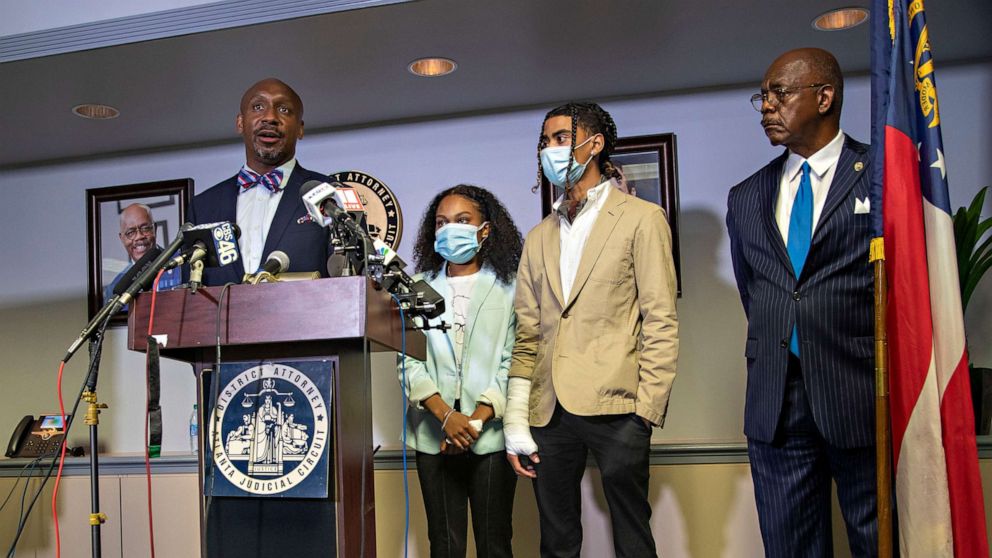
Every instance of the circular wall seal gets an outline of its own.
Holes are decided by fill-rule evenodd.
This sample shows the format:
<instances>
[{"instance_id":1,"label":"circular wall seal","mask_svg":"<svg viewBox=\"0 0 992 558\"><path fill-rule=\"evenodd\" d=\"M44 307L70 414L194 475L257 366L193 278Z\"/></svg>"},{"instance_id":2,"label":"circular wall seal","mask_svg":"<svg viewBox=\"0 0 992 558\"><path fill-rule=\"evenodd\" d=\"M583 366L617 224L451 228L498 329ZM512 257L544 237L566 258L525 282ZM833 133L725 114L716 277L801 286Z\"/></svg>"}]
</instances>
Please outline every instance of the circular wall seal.
<instances>
[{"instance_id":1,"label":"circular wall seal","mask_svg":"<svg viewBox=\"0 0 992 558\"><path fill-rule=\"evenodd\" d=\"M381 240L387 244L394 250L398 249L402 235L403 221L401 209L397 200L390 188L381 181L364 172L358 171L344 171L330 174L331 180L355 188L358 192L366 208L368 230L370 235Z\"/></svg>"},{"instance_id":2,"label":"circular wall seal","mask_svg":"<svg viewBox=\"0 0 992 558\"><path fill-rule=\"evenodd\" d=\"M326 403L319 390L315 389L308 376L297 369L282 363L266 363L244 370L221 388L215 409L216 421L211 421L208 433L214 441L212 455L216 467L215 472L240 490L259 495L275 495L294 488L313 472L328 443L329 422ZM220 433L215 439L212 428L215 423L220 426Z\"/></svg>"}]
</instances>

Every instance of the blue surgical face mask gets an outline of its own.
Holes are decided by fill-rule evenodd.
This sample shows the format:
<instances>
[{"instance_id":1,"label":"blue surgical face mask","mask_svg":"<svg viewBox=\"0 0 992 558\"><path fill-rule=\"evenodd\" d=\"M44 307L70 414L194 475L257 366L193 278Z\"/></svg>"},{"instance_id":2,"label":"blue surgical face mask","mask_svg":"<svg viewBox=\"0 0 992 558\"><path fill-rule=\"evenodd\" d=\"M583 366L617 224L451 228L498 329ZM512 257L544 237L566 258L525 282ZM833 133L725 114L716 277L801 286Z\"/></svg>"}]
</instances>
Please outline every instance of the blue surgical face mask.
<instances>
[{"instance_id":1,"label":"blue surgical face mask","mask_svg":"<svg viewBox=\"0 0 992 558\"><path fill-rule=\"evenodd\" d=\"M477 227L471 224L449 223L437 230L434 248L436 252L449 262L457 264L464 264L472 260L480 249L477 233L487 224L485 223Z\"/></svg>"},{"instance_id":2,"label":"blue surgical face mask","mask_svg":"<svg viewBox=\"0 0 992 558\"><path fill-rule=\"evenodd\" d=\"M561 189L567 188L569 183L574 186L583 175L589 162L594 158L594 154L583 164L574 159L571 170L568 169L568 164L570 152L581 147L593 139L594 135L573 148L569 146L551 147L544 148L540 153L542 170L546 178L555 186Z\"/></svg>"}]
</instances>

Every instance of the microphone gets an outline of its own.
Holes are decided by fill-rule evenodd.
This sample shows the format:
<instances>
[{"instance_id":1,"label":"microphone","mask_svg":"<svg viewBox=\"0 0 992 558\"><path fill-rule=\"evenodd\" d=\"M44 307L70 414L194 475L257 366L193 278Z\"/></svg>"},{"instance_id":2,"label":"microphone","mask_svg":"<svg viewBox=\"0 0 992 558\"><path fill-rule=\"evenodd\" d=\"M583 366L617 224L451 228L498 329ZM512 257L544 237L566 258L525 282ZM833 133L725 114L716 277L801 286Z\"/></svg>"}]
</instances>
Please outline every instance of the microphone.
<instances>
[{"instance_id":1,"label":"microphone","mask_svg":"<svg viewBox=\"0 0 992 558\"><path fill-rule=\"evenodd\" d=\"M330 183L311 180L301 186L301 198L312 220L323 227L333 227L332 234L335 239L342 239L346 246L335 249L339 253L346 253L351 264L357 271L364 268L366 256L375 250L372 240L367 230L362 227L349 212L342 209L342 205L361 209L364 215L364 208L356 191L337 182Z\"/></svg>"},{"instance_id":2,"label":"microphone","mask_svg":"<svg viewBox=\"0 0 992 558\"><path fill-rule=\"evenodd\" d=\"M125 275L114 289L115 296L103 306L97 314L84 328L77 339L70 346L62 362L67 362L78 350L97 330L108 317L118 312L121 308L129 303L140 290L148 288L159 270L165 267L169 262L169 257L178 250L182 243L184 233L191 228L191 224L187 223L181 226L179 234L166 249L150 250L132 266L132 270L136 270L134 274L129 273ZM124 285L123 292L118 291ZM130 283L124 280L130 278Z\"/></svg>"},{"instance_id":3,"label":"microphone","mask_svg":"<svg viewBox=\"0 0 992 558\"><path fill-rule=\"evenodd\" d=\"M153 260L151 264L141 271L132 283L121 296L119 302L122 306L129 303L139 291L148 287L154 279L155 275L169 263L169 257L178 250L182 243L185 232L191 228L192 224L186 223L180 227L180 232L170 245L164 250Z\"/></svg>"},{"instance_id":4,"label":"microphone","mask_svg":"<svg viewBox=\"0 0 992 558\"><path fill-rule=\"evenodd\" d=\"M240 259L240 252L237 240L240 236L240 229L236 224L225 221L193 226L184 232L182 239L183 252L170 261L166 268L170 269L187 263L191 264L206 259L205 263L207 267L219 267L231 264Z\"/></svg>"},{"instance_id":5,"label":"microphone","mask_svg":"<svg viewBox=\"0 0 992 558\"><path fill-rule=\"evenodd\" d=\"M334 198L337 188L331 184L315 180L311 180L303 184L300 191L302 200L309 214L315 222L326 228L337 219L351 218L336 202Z\"/></svg>"},{"instance_id":6,"label":"microphone","mask_svg":"<svg viewBox=\"0 0 992 558\"><path fill-rule=\"evenodd\" d=\"M387 244L369 234L367 229L357 223L353 213L358 213L360 218L366 212L357 191L338 182L329 183L312 180L303 184L300 191L302 200L309 214L315 222L325 227L333 224L350 245L342 249L347 252L356 270L365 272L373 281L377 288L383 288L398 299L402 307L414 314L431 318L439 317L444 312L444 299L425 280L414 282L403 270L406 264ZM328 261L328 269L331 275L335 275L330 266L339 267L340 258L337 262ZM443 325L434 327L448 327Z\"/></svg>"},{"instance_id":7,"label":"microphone","mask_svg":"<svg viewBox=\"0 0 992 558\"><path fill-rule=\"evenodd\" d=\"M406 267L406 264L399 256L389 245L377 238L373 237L373 245L376 251L382 259L382 263L384 267L396 269L402 269Z\"/></svg>"},{"instance_id":8,"label":"microphone","mask_svg":"<svg viewBox=\"0 0 992 558\"><path fill-rule=\"evenodd\" d=\"M248 284L255 285L263 281L272 282L276 280L274 275L287 271L289 267L290 263L289 257L283 251L277 250L270 253L267 259L257 272L253 274L247 272L242 279L242 284Z\"/></svg>"},{"instance_id":9,"label":"microphone","mask_svg":"<svg viewBox=\"0 0 992 558\"><path fill-rule=\"evenodd\" d=\"M393 292L393 284L398 281L408 285L411 283L410 279L403 270L407 265L390 246L374 236L372 239L373 248L381 261L381 272L374 276L387 291Z\"/></svg>"},{"instance_id":10,"label":"microphone","mask_svg":"<svg viewBox=\"0 0 992 558\"><path fill-rule=\"evenodd\" d=\"M366 213L366 209L357 190L337 182L326 183L312 180L303 184L301 188L301 197L306 208L313 220L322 226L327 227L336 221L340 222L348 220L358 223L362 221Z\"/></svg>"},{"instance_id":11,"label":"microphone","mask_svg":"<svg viewBox=\"0 0 992 558\"><path fill-rule=\"evenodd\" d=\"M174 266L189 262L190 266L189 284L191 292L195 294L202 283L203 270L205 266L214 267L224 266L240 260L240 253L237 240L240 235L240 230L236 224L225 221L191 226L183 232L182 243L185 249L181 255L173 259L169 265Z\"/></svg>"},{"instance_id":12,"label":"microphone","mask_svg":"<svg viewBox=\"0 0 992 558\"><path fill-rule=\"evenodd\" d=\"M422 279L411 284L409 290L413 296L412 307L428 318L434 318L442 315L445 309L445 305L443 296L430 286L426 280Z\"/></svg>"},{"instance_id":13,"label":"microphone","mask_svg":"<svg viewBox=\"0 0 992 558\"><path fill-rule=\"evenodd\" d=\"M259 274L266 273L273 275L285 272L289 269L290 261L289 257L282 250L276 250L271 252L259 272Z\"/></svg>"},{"instance_id":14,"label":"microphone","mask_svg":"<svg viewBox=\"0 0 992 558\"><path fill-rule=\"evenodd\" d=\"M329 277L338 277L350 275L349 262L348 258L341 254L332 254L327 261L327 269Z\"/></svg>"},{"instance_id":15,"label":"microphone","mask_svg":"<svg viewBox=\"0 0 992 558\"><path fill-rule=\"evenodd\" d=\"M113 294L119 298L133 282L138 275L147 269L154 259L160 255L163 249L160 246L156 245L149 249L146 253L129 268L113 288ZM146 289L151 285L143 285L142 290Z\"/></svg>"}]
</instances>

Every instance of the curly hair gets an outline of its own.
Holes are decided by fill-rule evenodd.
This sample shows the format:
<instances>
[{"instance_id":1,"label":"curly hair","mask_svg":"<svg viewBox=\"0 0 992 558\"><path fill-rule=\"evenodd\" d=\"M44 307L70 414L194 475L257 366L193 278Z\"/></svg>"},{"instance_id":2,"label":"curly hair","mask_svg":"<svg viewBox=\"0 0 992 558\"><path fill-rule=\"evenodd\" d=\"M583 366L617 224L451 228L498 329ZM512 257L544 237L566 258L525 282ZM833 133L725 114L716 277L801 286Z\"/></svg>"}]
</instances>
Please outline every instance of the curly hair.
<instances>
[{"instance_id":1,"label":"curly hair","mask_svg":"<svg viewBox=\"0 0 992 558\"><path fill-rule=\"evenodd\" d=\"M515 277L522 250L523 240L521 235L505 207L490 191L477 186L460 184L440 192L434 197L422 217L414 252L417 272L427 272L435 276L441 272L445 261L434 249L436 237L435 222L437 209L443 199L451 195L460 195L472 201L480 212L484 222L490 223L490 233L485 242L481 244L479 252L480 263L491 267L500 281L506 284L511 283Z\"/></svg>"},{"instance_id":2,"label":"curly hair","mask_svg":"<svg viewBox=\"0 0 992 558\"><path fill-rule=\"evenodd\" d=\"M617 127L610 114L597 104L589 102L570 102L553 109L547 113L542 124L542 131L539 135L537 150L537 186L541 185L542 177L542 172L540 152L545 146L542 140L544 123L549 119L556 116L568 116L571 120L571 137L574 143L576 135L577 126L581 126L589 135L602 134L604 138L604 148L597 156L598 165L601 172L605 177L620 179L620 174L610 159L617 140ZM572 168L574 160L574 152L570 152L568 170ZM568 188L573 185L569 181Z\"/></svg>"}]
</instances>

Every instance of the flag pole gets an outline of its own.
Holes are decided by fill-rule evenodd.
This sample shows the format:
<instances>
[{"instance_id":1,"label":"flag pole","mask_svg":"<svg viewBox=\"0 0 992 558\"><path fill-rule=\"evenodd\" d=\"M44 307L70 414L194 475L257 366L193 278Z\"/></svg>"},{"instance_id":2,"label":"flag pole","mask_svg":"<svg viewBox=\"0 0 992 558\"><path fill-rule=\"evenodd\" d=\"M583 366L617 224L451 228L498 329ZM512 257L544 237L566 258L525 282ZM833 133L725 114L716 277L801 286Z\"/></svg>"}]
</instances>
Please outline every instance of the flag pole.
<instances>
[{"instance_id":1,"label":"flag pole","mask_svg":"<svg viewBox=\"0 0 992 558\"><path fill-rule=\"evenodd\" d=\"M891 444L887 347L886 316L887 284L885 266L884 241L882 237L872 238L870 249L870 259L874 267L875 363L876 391L876 454L877 500L879 558L891 558L893 554L893 544Z\"/></svg>"}]
</instances>

